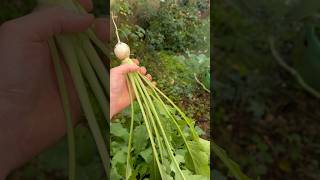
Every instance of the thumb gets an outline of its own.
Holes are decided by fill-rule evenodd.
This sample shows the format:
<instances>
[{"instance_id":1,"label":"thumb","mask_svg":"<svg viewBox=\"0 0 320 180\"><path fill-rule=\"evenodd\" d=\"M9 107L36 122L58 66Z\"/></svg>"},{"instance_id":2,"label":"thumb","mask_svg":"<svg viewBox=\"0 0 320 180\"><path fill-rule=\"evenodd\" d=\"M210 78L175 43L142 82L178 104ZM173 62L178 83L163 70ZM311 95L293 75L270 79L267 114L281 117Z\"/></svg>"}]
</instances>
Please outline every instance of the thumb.
<instances>
[{"instance_id":1,"label":"thumb","mask_svg":"<svg viewBox=\"0 0 320 180\"><path fill-rule=\"evenodd\" d=\"M127 74L131 72L135 72L139 70L139 66L138 66L134 64L125 64L121 65L117 67L113 68L116 73L123 74L123 75Z\"/></svg>"},{"instance_id":2,"label":"thumb","mask_svg":"<svg viewBox=\"0 0 320 180\"><path fill-rule=\"evenodd\" d=\"M12 23L14 24L15 28L21 31L21 33L17 34L34 41L45 41L54 35L57 35L63 33L73 33L82 32L86 30L93 23L94 17L89 14L79 14L66 10L61 7L55 7L49 8L41 9L30 14L15 20L14 19Z\"/></svg>"}]
</instances>

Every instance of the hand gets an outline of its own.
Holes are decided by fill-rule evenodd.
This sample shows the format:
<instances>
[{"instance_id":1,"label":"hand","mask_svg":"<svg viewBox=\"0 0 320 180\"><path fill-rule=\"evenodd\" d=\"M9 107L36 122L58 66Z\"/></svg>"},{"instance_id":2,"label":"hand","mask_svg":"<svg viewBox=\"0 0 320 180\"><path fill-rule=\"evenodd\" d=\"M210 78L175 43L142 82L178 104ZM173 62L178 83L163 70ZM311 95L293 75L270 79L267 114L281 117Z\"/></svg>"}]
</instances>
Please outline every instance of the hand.
<instances>
[{"instance_id":1,"label":"hand","mask_svg":"<svg viewBox=\"0 0 320 180\"><path fill-rule=\"evenodd\" d=\"M94 24L97 34L101 39L106 40L107 36L107 24L106 20L96 19L91 15L81 15L66 11L61 8L56 7L52 8L40 9L33 13L17 19L6 22L0 28L0 126L0 180L4 179L11 170L20 166L46 148L57 142L65 133L65 121L57 84L47 40L54 35L62 33L71 33L82 32L90 26ZM71 95L70 99L72 108L72 113L75 123L79 119L80 111L80 104L69 73L64 64L67 85ZM79 0L87 11L92 10L92 4L90 0Z\"/></svg>"},{"instance_id":2,"label":"hand","mask_svg":"<svg viewBox=\"0 0 320 180\"><path fill-rule=\"evenodd\" d=\"M121 65L117 67L111 69L110 74L110 119L116 114L118 113L128 106L131 102L129 92L127 85L126 77L127 73L134 72L139 72L144 75L145 75L147 71L145 67L139 67L139 61L135 59L134 60L134 65L127 64ZM152 80L152 77L149 73L145 76L150 80Z\"/></svg>"}]
</instances>

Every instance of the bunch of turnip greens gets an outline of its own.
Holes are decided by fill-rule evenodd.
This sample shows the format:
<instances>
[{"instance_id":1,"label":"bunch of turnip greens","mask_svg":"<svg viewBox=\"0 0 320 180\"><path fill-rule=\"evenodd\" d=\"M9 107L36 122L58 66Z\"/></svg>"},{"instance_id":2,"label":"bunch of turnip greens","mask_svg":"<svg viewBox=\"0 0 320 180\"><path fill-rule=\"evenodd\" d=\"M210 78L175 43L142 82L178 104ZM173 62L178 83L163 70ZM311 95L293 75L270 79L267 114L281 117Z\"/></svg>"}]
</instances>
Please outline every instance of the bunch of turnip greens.
<instances>
[{"instance_id":1,"label":"bunch of turnip greens","mask_svg":"<svg viewBox=\"0 0 320 180\"><path fill-rule=\"evenodd\" d=\"M109 74L107 70L107 67L103 60L99 55L95 47L96 47L106 56L108 56L108 52L106 47L96 36L92 28L88 28L85 32L80 33L56 35L48 41L57 78L64 112L67 126L69 157L69 180L75 180L76 168L75 141L70 108L69 97L65 82L64 73L62 70L62 63L66 64L70 73L84 113L88 122L89 127L96 143L98 151L102 161L107 179L109 166L108 142L106 135L108 136L107 126L101 126L101 123L97 121L97 115L95 107L97 103L99 111L102 112L104 118L103 120L105 125L108 125L108 108L109 110L108 93L109 89L108 82ZM59 6L75 13L87 13L76 0L38 0L39 6Z\"/></svg>"},{"instance_id":2,"label":"bunch of turnip greens","mask_svg":"<svg viewBox=\"0 0 320 180\"><path fill-rule=\"evenodd\" d=\"M131 121L126 123L125 127L120 123L115 123L111 125L112 142L111 157L112 155L111 166L111 179L150 179L155 180L159 179L174 180L210 179L210 168L209 164L210 154L210 142L201 138L199 132L196 130L195 121L187 117L185 113L169 98L158 88L145 77L137 72L132 72L127 74L127 86L129 90L130 97L135 96L137 103L133 104L133 100L131 97ZM226 165L234 177L243 180L249 179L241 171L237 164L227 157L225 151L212 142L213 151ZM118 41L114 49L115 56L124 64L133 64L130 54L130 49L128 45L120 40L117 26L114 19L116 16L112 15L113 23L115 27L115 33Z\"/></svg>"},{"instance_id":3,"label":"bunch of turnip greens","mask_svg":"<svg viewBox=\"0 0 320 180\"><path fill-rule=\"evenodd\" d=\"M144 179L148 178L156 180L161 179L168 180L172 179L179 180L204 179L210 179L210 173L209 161L210 153L210 142L199 137L198 133L195 129L195 122L186 116L179 107L159 89L144 76L136 72L131 72L126 75L128 88L131 101L131 117L129 133L125 134L125 129L111 127L111 131L116 137L122 132L120 136L127 144L126 148L117 149L112 156L112 179ZM133 64L130 54L130 49L128 45L120 40L117 26L115 22L115 16L111 13L114 26L118 42L115 46L114 51L115 56L124 64ZM135 124L135 115L133 99L134 95L138 103L138 112L141 112L143 121L139 124ZM143 163L138 161L140 150L144 150L144 160L150 168L144 173L140 172L140 167ZM150 147L145 150L146 146L145 142L149 142ZM112 144L113 148L117 148L116 144ZM147 152L152 154L149 158ZM117 172L122 171L122 176ZM138 140L139 144L134 145ZM138 131L142 132L135 134Z\"/></svg>"}]
</instances>

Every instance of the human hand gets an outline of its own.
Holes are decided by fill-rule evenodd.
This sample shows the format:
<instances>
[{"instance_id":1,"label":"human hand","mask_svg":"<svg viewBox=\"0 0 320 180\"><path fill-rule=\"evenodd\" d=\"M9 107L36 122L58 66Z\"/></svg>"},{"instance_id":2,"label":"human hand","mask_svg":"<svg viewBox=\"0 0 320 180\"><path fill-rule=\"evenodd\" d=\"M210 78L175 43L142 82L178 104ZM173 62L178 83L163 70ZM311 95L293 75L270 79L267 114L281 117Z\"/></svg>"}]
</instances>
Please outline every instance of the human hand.
<instances>
[{"instance_id":1,"label":"human hand","mask_svg":"<svg viewBox=\"0 0 320 180\"><path fill-rule=\"evenodd\" d=\"M107 23L105 19L96 19L91 15L82 15L73 13L60 8L56 7L52 8L40 9L30 14L20 18L6 22L0 26L0 118L0 180L5 178L11 170L18 167L33 157L46 148L58 141L65 133L65 120L60 98L53 66L47 40L53 36L63 33L70 33L83 32L90 26L94 24L97 35L103 40L107 40ZM63 64L66 77L66 81L69 92L73 118L75 123L79 119L80 111L80 104L70 76L65 65ZM90 0L79 0L86 10L90 11L93 7Z\"/></svg>"},{"instance_id":2,"label":"human hand","mask_svg":"<svg viewBox=\"0 0 320 180\"><path fill-rule=\"evenodd\" d=\"M131 72L139 72L144 75L145 75L147 71L145 67L139 67L139 61L135 59L133 60L135 64L132 65L128 64L121 65L117 67L111 69L110 74L110 119L129 105L131 101L127 84L126 75ZM149 73L145 76L150 80L152 80L152 77Z\"/></svg>"}]
</instances>

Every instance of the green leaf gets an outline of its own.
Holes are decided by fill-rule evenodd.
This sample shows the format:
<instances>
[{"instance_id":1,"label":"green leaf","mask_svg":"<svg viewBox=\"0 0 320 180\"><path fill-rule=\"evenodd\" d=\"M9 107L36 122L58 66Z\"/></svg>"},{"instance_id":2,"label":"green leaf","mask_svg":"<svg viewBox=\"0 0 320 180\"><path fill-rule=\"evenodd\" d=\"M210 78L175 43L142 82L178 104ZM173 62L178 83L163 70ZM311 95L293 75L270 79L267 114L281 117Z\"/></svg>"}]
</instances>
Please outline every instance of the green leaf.
<instances>
[{"instance_id":1,"label":"green leaf","mask_svg":"<svg viewBox=\"0 0 320 180\"><path fill-rule=\"evenodd\" d=\"M153 180L161 180L161 176L156 162L155 159L156 158L153 158L150 166L150 179Z\"/></svg>"},{"instance_id":2,"label":"green leaf","mask_svg":"<svg viewBox=\"0 0 320 180\"><path fill-rule=\"evenodd\" d=\"M126 149L122 149L124 150L119 151L113 156L112 160L112 164L116 165L117 164L125 164L126 162Z\"/></svg>"},{"instance_id":3,"label":"green leaf","mask_svg":"<svg viewBox=\"0 0 320 180\"><path fill-rule=\"evenodd\" d=\"M206 176L200 175L193 175L191 171L187 170L182 170L183 173L186 179L189 180L189 179L192 180L208 180L211 178Z\"/></svg>"},{"instance_id":4,"label":"green leaf","mask_svg":"<svg viewBox=\"0 0 320 180\"><path fill-rule=\"evenodd\" d=\"M237 164L227 156L226 152L221 148L218 146L212 141L211 143L212 143L213 152L219 157L229 170L232 175L238 180L249 180L249 176L248 178L241 170L238 164Z\"/></svg>"},{"instance_id":5,"label":"green leaf","mask_svg":"<svg viewBox=\"0 0 320 180\"><path fill-rule=\"evenodd\" d=\"M209 157L210 155L210 148L207 147L207 145L209 142L210 141L206 142L205 140L201 141L189 141L187 142L190 149L190 153L186 153L185 160L187 168L191 170L196 172L197 174L202 175L209 177L210 177Z\"/></svg>"},{"instance_id":6,"label":"green leaf","mask_svg":"<svg viewBox=\"0 0 320 180\"><path fill-rule=\"evenodd\" d=\"M141 157L146 161L144 162L151 163L153 158L152 154L152 150L153 149L150 148L146 149L140 152Z\"/></svg>"},{"instance_id":7,"label":"green leaf","mask_svg":"<svg viewBox=\"0 0 320 180\"><path fill-rule=\"evenodd\" d=\"M320 43L315 31L315 27L314 27L310 25L307 28L306 33L307 47L305 51L305 58L297 63L296 68L299 73L308 85L317 90L320 91L320 81L318 77L320 76Z\"/></svg>"},{"instance_id":8,"label":"green leaf","mask_svg":"<svg viewBox=\"0 0 320 180\"><path fill-rule=\"evenodd\" d=\"M111 168L110 173L110 179L115 180L122 180L123 178L118 174L120 173L118 173L116 168Z\"/></svg>"},{"instance_id":9,"label":"green leaf","mask_svg":"<svg viewBox=\"0 0 320 180\"><path fill-rule=\"evenodd\" d=\"M112 158L111 163L113 168L111 169L116 169L117 173L121 176L125 176L126 170L126 162L127 158L126 160L127 154L127 147L126 147L121 150L115 153L115 154Z\"/></svg>"},{"instance_id":10,"label":"green leaf","mask_svg":"<svg viewBox=\"0 0 320 180\"><path fill-rule=\"evenodd\" d=\"M139 154L140 152L144 150L149 141L148 140L149 138L147 134L147 130L145 125L140 125L135 128L133 136L133 146L135 153Z\"/></svg>"},{"instance_id":11,"label":"green leaf","mask_svg":"<svg viewBox=\"0 0 320 180\"><path fill-rule=\"evenodd\" d=\"M113 135L122 139L126 142L128 142L128 139L129 135L128 130L123 127L121 123L110 123L110 133Z\"/></svg>"}]
</instances>

